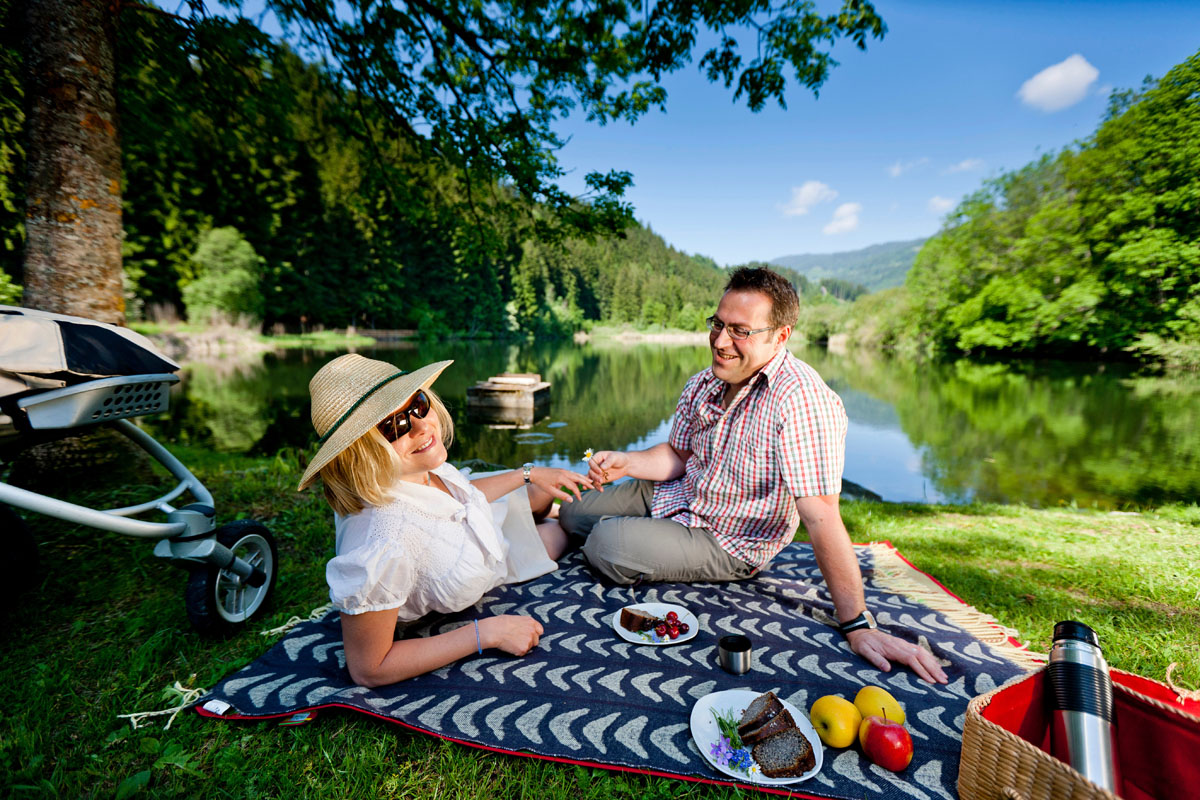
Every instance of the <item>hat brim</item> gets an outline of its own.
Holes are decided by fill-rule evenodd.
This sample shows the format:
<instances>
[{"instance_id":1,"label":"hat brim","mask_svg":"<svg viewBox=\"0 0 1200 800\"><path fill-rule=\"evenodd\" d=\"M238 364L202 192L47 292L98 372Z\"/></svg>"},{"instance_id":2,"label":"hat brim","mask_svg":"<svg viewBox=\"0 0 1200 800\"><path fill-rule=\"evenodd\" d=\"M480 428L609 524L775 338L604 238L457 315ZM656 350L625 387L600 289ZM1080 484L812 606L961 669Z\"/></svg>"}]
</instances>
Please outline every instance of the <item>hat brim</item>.
<instances>
[{"instance_id":1,"label":"hat brim","mask_svg":"<svg viewBox=\"0 0 1200 800\"><path fill-rule=\"evenodd\" d=\"M318 476L319 472L344 450L368 432L391 413L406 405L417 392L430 388L443 371L452 364L453 359L430 364L387 383L369 396L343 420L318 450L305 471L298 486L298 491L304 491Z\"/></svg>"}]
</instances>

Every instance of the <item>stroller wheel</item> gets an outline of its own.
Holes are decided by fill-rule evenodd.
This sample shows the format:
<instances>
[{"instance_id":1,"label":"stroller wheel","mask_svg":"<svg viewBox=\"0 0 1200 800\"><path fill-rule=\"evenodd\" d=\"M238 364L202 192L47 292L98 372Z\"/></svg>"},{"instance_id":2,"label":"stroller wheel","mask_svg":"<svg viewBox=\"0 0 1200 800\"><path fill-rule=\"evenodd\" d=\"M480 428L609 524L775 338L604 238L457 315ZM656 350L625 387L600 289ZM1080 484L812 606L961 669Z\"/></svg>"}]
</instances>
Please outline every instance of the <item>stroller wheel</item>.
<instances>
[{"instance_id":1,"label":"stroller wheel","mask_svg":"<svg viewBox=\"0 0 1200 800\"><path fill-rule=\"evenodd\" d=\"M10 572L10 577L14 582L13 587L19 592L33 587L39 580L39 559L37 545L32 533L20 515L7 505L0 503L0 530L4 531L4 546L18 568Z\"/></svg>"},{"instance_id":2,"label":"stroller wheel","mask_svg":"<svg viewBox=\"0 0 1200 800\"><path fill-rule=\"evenodd\" d=\"M205 634L231 633L237 626L248 621L265 603L273 587L277 572L278 556L273 536L265 526L255 520L238 520L222 526L216 532L217 540L232 551L234 555L262 571L267 577L261 586L255 587L239 579L234 573L214 567L203 567L192 571L185 592L186 609L189 620L198 631Z\"/></svg>"}]
</instances>

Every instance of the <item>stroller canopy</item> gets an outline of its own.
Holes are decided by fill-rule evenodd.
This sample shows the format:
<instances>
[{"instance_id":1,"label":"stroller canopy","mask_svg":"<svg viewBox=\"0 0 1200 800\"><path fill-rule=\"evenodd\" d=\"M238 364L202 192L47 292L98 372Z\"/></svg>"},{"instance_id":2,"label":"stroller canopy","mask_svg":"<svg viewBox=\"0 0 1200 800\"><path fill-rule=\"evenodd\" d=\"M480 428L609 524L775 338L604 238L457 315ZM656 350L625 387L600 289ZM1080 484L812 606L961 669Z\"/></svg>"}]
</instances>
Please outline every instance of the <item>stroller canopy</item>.
<instances>
[{"instance_id":1,"label":"stroller canopy","mask_svg":"<svg viewBox=\"0 0 1200 800\"><path fill-rule=\"evenodd\" d=\"M159 352L146 337L122 327L86 319L11 306L0 305L0 398L34 389L58 388L101 377L170 373L179 370L179 365Z\"/></svg>"}]
</instances>

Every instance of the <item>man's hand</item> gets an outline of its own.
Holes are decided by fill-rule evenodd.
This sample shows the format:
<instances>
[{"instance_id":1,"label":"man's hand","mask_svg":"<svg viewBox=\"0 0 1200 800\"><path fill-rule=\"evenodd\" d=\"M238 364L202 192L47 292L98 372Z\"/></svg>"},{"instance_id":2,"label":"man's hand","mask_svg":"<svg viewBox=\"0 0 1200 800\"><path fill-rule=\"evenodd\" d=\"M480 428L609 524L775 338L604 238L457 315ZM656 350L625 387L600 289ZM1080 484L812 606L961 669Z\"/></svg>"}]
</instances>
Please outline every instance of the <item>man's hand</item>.
<instances>
[{"instance_id":1,"label":"man's hand","mask_svg":"<svg viewBox=\"0 0 1200 800\"><path fill-rule=\"evenodd\" d=\"M891 671L891 660L909 666L918 677L929 683L947 683L947 678L944 671L932 653L919 646L885 633L876 629L860 629L849 633L847 637L852 650L883 672Z\"/></svg>"},{"instance_id":2,"label":"man's hand","mask_svg":"<svg viewBox=\"0 0 1200 800\"><path fill-rule=\"evenodd\" d=\"M595 488L603 492L603 484L613 482L626 475L629 464L629 457L628 453L617 451L597 451L590 460L588 476Z\"/></svg>"}]
</instances>

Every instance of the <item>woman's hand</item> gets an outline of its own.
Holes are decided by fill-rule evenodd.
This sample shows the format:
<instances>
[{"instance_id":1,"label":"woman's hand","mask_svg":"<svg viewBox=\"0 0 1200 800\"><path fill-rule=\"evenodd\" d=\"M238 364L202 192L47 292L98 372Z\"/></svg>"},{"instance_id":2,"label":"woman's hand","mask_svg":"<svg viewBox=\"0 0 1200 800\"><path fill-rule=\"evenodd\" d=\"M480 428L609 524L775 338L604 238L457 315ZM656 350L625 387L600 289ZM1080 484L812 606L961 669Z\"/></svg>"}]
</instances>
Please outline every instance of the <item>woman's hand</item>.
<instances>
[{"instance_id":1,"label":"woman's hand","mask_svg":"<svg viewBox=\"0 0 1200 800\"><path fill-rule=\"evenodd\" d=\"M530 482L537 487L550 495L566 502L572 502L571 494L576 499L581 497L579 487L590 488L595 488L591 478L570 470L564 469L544 467L534 467L530 473Z\"/></svg>"},{"instance_id":2,"label":"woman's hand","mask_svg":"<svg viewBox=\"0 0 1200 800\"><path fill-rule=\"evenodd\" d=\"M544 627L536 620L531 617L518 615L503 615L487 618L479 622L482 647L497 648L514 655L523 656L532 650L538 643Z\"/></svg>"}]
</instances>

